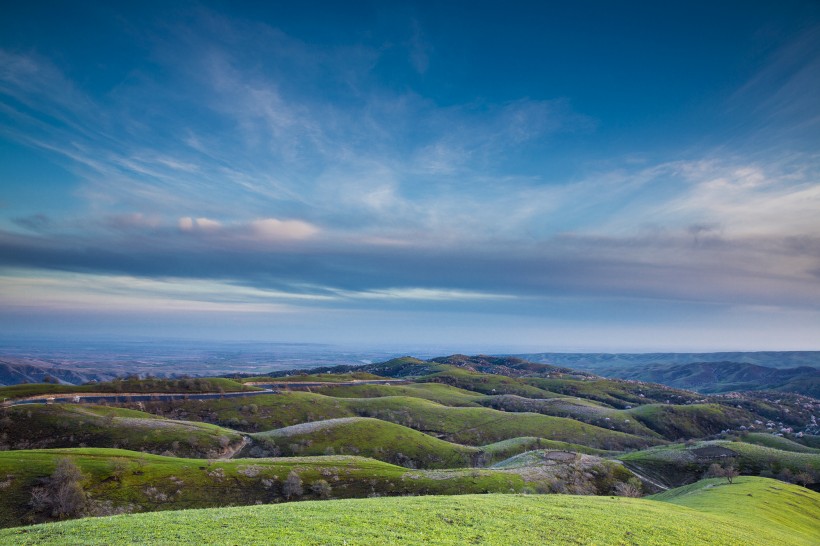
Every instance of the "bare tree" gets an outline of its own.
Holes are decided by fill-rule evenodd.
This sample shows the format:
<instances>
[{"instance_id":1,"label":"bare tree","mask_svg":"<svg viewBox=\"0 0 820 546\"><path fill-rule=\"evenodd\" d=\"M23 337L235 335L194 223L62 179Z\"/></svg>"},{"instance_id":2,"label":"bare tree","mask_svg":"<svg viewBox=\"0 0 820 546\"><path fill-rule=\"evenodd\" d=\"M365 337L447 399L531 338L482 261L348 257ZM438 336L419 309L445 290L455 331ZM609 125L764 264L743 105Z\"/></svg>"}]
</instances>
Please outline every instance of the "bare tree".
<instances>
[{"instance_id":1,"label":"bare tree","mask_svg":"<svg viewBox=\"0 0 820 546\"><path fill-rule=\"evenodd\" d=\"M739 476L740 473L732 461L728 461L722 465L717 463L712 463L707 471L707 477L725 477L728 483L732 484L735 477Z\"/></svg>"},{"instance_id":2,"label":"bare tree","mask_svg":"<svg viewBox=\"0 0 820 546\"><path fill-rule=\"evenodd\" d=\"M631 497L637 498L642 496L642 484L639 479L632 477L626 482L620 482L616 484L615 489L616 496Z\"/></svg>"},{"instance_id":3,"label":"bare tree","mask_svg":"<svg viewBox=\"0 0 820 546\"><path fill-rule=\"evenodd\" d=\"M300 497L303 493L302 481L298 474L293 471L291 471L288 476L283 485L283 493L286 499L290 500L293 497Z\"/></svg>"},{"instance_id":4,"label":"bare tree","mask_svg":"<svg viewBox=\"0 0 820 546\"><path fill-rule=\"evenodd\" d=\"M804 487L806 487L810 484L814 482L813 476L808 472L803 471L795 475L794 478L796 482Z\"/></svg>"}]
</instances>

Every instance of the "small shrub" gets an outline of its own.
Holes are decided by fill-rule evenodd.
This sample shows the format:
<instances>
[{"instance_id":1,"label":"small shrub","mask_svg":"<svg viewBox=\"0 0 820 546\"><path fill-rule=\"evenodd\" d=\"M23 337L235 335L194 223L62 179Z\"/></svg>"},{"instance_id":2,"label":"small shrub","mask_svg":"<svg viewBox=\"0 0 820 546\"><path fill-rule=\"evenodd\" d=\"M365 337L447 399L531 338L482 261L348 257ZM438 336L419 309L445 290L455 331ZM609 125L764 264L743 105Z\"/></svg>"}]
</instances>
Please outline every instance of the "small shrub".
<instances>
[{"instance_id":1,"label":"small shrub","mask_svg":"<svg viewBox=\"0 0 820 546\"><path fill-rule=\"evenodd\" d=\"M329 483L326 480L320 479L312 483L310 488L313 493L322 499L327 499L331 496L332 489Z\"/></svg>"}]
</instances>

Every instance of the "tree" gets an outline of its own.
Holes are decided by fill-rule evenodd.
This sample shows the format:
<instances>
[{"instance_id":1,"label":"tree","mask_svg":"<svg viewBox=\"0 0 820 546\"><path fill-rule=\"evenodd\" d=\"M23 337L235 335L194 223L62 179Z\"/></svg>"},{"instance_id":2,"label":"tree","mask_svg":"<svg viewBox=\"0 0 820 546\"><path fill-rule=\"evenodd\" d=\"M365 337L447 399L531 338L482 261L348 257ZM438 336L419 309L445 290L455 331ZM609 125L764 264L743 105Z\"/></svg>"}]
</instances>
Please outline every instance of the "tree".
<instances>
[{"instance_id":1,"label":"tree","mask_svg":"<svg viewBox=\"0 0 820 546\"><path fill-rule=\"evenodd\" d=\"M712 463L707 471L707 477L725 477L728 483L732 484L735 477L739 476L739 471L737 470L732 462L727 462L722 465L717 463Z\"/></svg>"},{"instance_id":2,"label":"tree","mask_svg":"<svg viewBox=\"0 0 820 546\"><path fill-rule=\"evenodd\" d=\"M732 484L735 477L739 476L739 472L733 465L729 465L724 468L724 476L727 480L729 484Z\"/></svg>"},{"instance_id":3,"label":"tree","mask_svg":"<svg viewBox=\"0 0 820 546\"><path fill-rule=\"evenodd\" d=\"M286 499L289 500L293 497L301 496L303 493L302 481L298 474L293 471L291 471L288 476L283 485L283 493Z\"/></svg>"}]
</instances>

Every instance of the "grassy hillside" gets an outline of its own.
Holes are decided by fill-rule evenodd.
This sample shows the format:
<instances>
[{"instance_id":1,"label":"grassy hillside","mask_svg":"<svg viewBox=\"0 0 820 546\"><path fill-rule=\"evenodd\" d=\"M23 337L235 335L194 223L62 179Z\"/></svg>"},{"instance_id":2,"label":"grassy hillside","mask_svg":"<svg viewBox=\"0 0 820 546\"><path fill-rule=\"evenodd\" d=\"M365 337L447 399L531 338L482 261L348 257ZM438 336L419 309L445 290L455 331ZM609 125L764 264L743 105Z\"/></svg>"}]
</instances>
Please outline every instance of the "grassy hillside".
<instances>
[{"instance_id":1,"label":"grassy hillside","mask_svg":"<svg viewBox=\"0 0 820 546\"><path fill-rule=\"evenodd\" d=\"M740 426L747 426L753 424L755 416L745 410L725 405L710 404L674 405L652 404L637 407L627 411L636 419L651 429L671 440L691 438L700 438L717 434L726 429L736 429Z\"/></svg>"},{"instance_id":2,"label":"grassy hillside","mask_svg":"<svg viewBox=\"0 0 820 546\"><path fill-rule=\"evenodd\" d=\"M766 478L740 477L731 485L720 479L702 480L691 485L654 495L651 499L694 509L704 513L730 517L739 528L760 529L776 537L784 544L793 543L814 544L820 543L820 494L801 487ZM761 543L765 534L753 543Z\"/></svg>"},{"instance_id":3,"label":"grassy hillside","mask_svg":"<svg viewBox=\"0 0 820 546\"><path fill-rule=\"evenodd\" d=\"M0 387L0 400L7 398L11 399L50 394L87 393L207 393L251 391L260 389L249 385L244 385L234 380L223 378L152 379L142 379L130 378L84 385L59 385L46 383L32 384L22 384L4 387Z\"/></svg>"},{"instance_id":4,"label":"grassy hillside","mask_svg":"<svg viewBox=\"0 0 820 546\"><path fill-rule=\"evenodd\" d=\"M151 414L133 410L100 406L67 404L43 405L38 404L5 408L0 415L0 450L13 449L32 449L74 447L101 447L124 448L152 453L191 457L218 457L229 453L243 443L242 434L212 424L164 419Z\"/></svg>"},{"instance_id":5,"label":"grassy hillside","mask_svg":"<svg viewBox=\"0 0 820 546\"><path fill-rule=\"evenodd\" d=\"M820 454L820 449L807 446L796 442L790 439L773 435L768 433L748 433L741 436L739 440L743 442L774 448L784 451L788 451L800 453L811 453Z\"/></svg>"},{"instance_id":6,"label":"grassy hillside","mask_svg":"<svg viewBox=\"0 0 820 546\"><path fill-rule=\"evenodd\" d=\"M210 460L167 457L122 450L88 448L14 451L0 452L0 526L13 526L45 518L29 505L31 490L51 474L60 458L68 458L75 462L86 476L81 484L91 499L90 513L97 515L120 513L280 502L287 499L285 484L291 472L297 474L302 484L302 493L291 495L290 500L332 498L358 498L370 496L482 493L522 491L528 484L518 473L476 469L456 470L411 470L367 458L342 456L263 459L232 459Z\"/></svg>"},{"instance_id":7,"label":"grassy hillside","mask_svg":"<svg viewBox=\"0 0 820 546\"><path fill-rule=\"evenodd\" d=\"M293 503L285 505L170 512L71 521L20 529L0 530L0 541L6 544L110 544L114 543L251 544L461 544L476 543L499 544L539 544L744 545L748 544L793 546L816 544L820 539L816 522L820 517L819 495L808 490L749 478L727 487L716 487L708 482L699 487L652 500L607 497L492 495L445 497L421 497Z\"/></svg>"},{"instance_id":8,"label":"grassy hillside","mask_svg":"<svg viewBox=\"0 0 820 546\"><path fill-rule=\"evenodd\" d=\"M323 387L319 390L314 391L328 396L344 398L375 398L389 396L405 396L425 399L449 406L477 407L484 396L479 393L440 383L413 383L398 385L363 385L332 387Z\"/></svg>"},{"instance_id":9,"label":"grassy hillside","mask_svg":"<svg viewBox=\"0 0 820 546\"><path fill-rule=\"evenodd\" d=\"M565 397L546 399L533 399L512 395L501 395L499 396L488 396L478 400L482 405L496 409L511 412L532 412L561 417L571 418L586 423L631 434L653 438L661 438L661 435L647 427L626 410L617 410L593 401L571 397Z\"/></svg>"},{"instance_id":10,"label":"grassy hillside","mask_svg":"<svg viewBox=\"0 0 820 546\"><path fill-rule=\"evenodd\" d=\"M486 466L525 451L544 448L562 449L592 454L601 454L606 452L578 445L552 441L534 437L515 438L479 447L463 445L444 441L407 427L374 418L353 417L307 423L251 435L256 445L244 451L252 456L290 456L347 454L364 456L410 468L456 468Z\"/></svg>"},{"instance_id":11,"label":"grassy hillside","mask_svg":"<svg viewBox=\"0 0 820 546\"><path fill-rule=\"evenodd\" d=\"M542 389L568 396L572 396L597 401L619 409L628 409L628 407L651 403L665 403L680 404L694 401L700 397L694 393L670 388L661 385L599 378L595 379L537 378L522 378L519 380Z\"/></svg>"},{"instance_id":12,"label":"grassy hillside","mask_svg":"<svg viewBox=\"0 0 820 546\"><path fill-rule=\"evenodd\" d=\"M791 476L804 472L814 476L815 482L820 476L820 454L812 453L799 453L741 442L725 441L708 441L655 447L622 455L617 457L629 466L663 483L670 485L681 485L693 482L702 477L711 464L717 461L700 455L698 449L713 446L729 449L736 454L730 459L742 474L755 475L763 474L776 475L786 469Z\"/></svg>"},{"instance_id":13,"label":"grassy hillside","mask_svg":"<svg viewBox=\"0 0 820 546\"><path fill-rule=\"evenodd\" d=\"M373 418L353 417L306 423L253 435L254 440L276 455L292 456L297 455L320 455L341 454L360 455L411 468L452 468L477 466L480 449L443 441L431 436L403 426Z\"/></svg>"},{"instance_id":14,"label":"grassy hillside","mask_svg":"<svg viewBox=\"0 0 820 546\"><path fill-rule=\"evenodd\" d=\"M450 407L420 398L395 396L375 398L337 398L306 392L291 392L279 394L255 396L252 401L221 400L152 402L145 404L146 410L169 417L209 421L227 427L250 432L259 432L307 422L346 417L372 417L406 426L454 443L477 446L517 437L533 436L609 450L620 450L645 447L658 441L582 423L575 420L530 413L509 413L482 407Z\"/></svg>"},{"instance_id":15,"label":"grassy hillside","mask_svg":"<svg viewBox=\"0 0 820 546\"><path fill-rule=\"evenodd\" d=\"M444 370L418 379L422 381L429 381L442 383L463 389L489 395L500 394L512 394L530 398L551 398L560 396L552 392L528 384L516 378L499 375L480 373L450 366Z\"/></svg>"},{"instance_id":16,"label":"grassy hillside","mask_svg":"<svg viewBox=\"0 0 820 546\"><path fill-rule=\"evenodd\" d=\"M457 408L443 406L426 400L404 397L385 397L372 399L352 399L347 402L360 414L405 425L452 442L476 446L507 439L525 436L534 436L609 450L620 450L645 446L656 442L635 436L586 424L570 419L530 413L512 413L483 408Z\"/></svg>"},{"instance_id":17,"label":"grassy hillside","mask_svg":"<svg viewBox=\"0 0 820 546\"><path fill-rule=\"evenodd\" d=\"M279 394L267 394L257 395L245 400L229 399L212 399L199 401L183 400L144 402L146 411L174 419L187 419L204 421L247 432L260 432L312 421L357 416L344 400L306 392L283 392Z\"/></svg>"}]
</instances>

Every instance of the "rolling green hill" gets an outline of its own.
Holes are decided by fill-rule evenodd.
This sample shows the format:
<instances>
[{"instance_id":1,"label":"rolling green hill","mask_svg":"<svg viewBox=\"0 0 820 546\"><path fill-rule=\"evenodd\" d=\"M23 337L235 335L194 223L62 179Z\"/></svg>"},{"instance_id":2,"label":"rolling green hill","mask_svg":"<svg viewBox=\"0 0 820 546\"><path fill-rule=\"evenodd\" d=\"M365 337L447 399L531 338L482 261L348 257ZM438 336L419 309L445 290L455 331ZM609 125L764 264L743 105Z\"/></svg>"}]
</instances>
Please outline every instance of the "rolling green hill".
<instances>
[{"instance_id":1,"label":"rolling green hill","mask_svg":"<svg viewBox=\"0 0 820 546\"><path fill-rule=\"evenodd\" d=\"M239 383L230 379L212 378L163 379L145 379L129 378L97 383L81 385L64 385L45 383L29 383L10 386L0 387L0 400L7 398L12 399L51 394L90 393L209 393L250 391L261 390L256 387Z\"/></svg>"},{"instance_id":2,"label":"rolling green hill","mask_svg":"<svg viewBox=\"0 0 820 546\"><path fill-rule=\"evenodd\" d=\"M794 546L818 544L820 533L816 524L820 517L820 495L809 490L759 478L742 478L730 486L719 486L713 481L701 482L687 489L671 491L652 500L610 497L491 495L442 496L293 503L284 505L163 512L72 521L0 531L0 541L6 544L110 544L114 543L241 544L432 544L449 545L473 543L502 544L556 544L727 545Z\"/></svg>"},{"instance_id":3,"label":"rolling green hill","mask_svg":"<svg viewBox=\"0 0 820 546\"><path fill-rule=\"evenodd\" d=\"M82 485L90 500L89 512L94 515L105 515L114 513L272 503L286 500L285 482L291 472L297 473L303 490L289 499L352 498L374 496L477 493L521 491L527 486L524 478L515 473L475 469L449 470L411 470L372 459L346 456L261 459L188 459L145 454L125 450L86 448L12 451L0 452L0 485L3 489L0 499L0 526L13 526L44 519L46 515L36 513L29 504L32 489L52 473L59 459L68 457L85 473Z\"/></svg>"},{"instance_id":4,"label":"rolling green hill","mask_svg":"<svg viewBox=\"0 0 820 546\"><path fill-rule=\"evenodd\" d=\"M515 438L479 447L467 446L444 441L401 425L373 418L352 417L306 423L251 435L256 445L244 451L254 456L290 456L346 454L364 456L410 468L456 468L486 466L527 450L543 448L564 449L589 453L606 453L602 451L583 446L531 437Z\"/></svg>"},{"instance_id":5,"label":"rolling green hill","mask_svg":"<svg viewBox=\"0 0 820 546\"><path fill-rule=\"evenodd\" d=\"M347 454L365 456L411 468L451 468L476 466L479 450L448 442L403 426L373 418L349 417L301 424L252 435L254 440L278 456Z\"/></svg>"},{"instance_id":6,"label":"rolling green hill","mask_svg":"<svg viewBox=\"0 0 820 546\"><path fill-rule=\"evenodd\" d=\"M75 447L100 447L123 448L151 453L190 457L219 457L228 455L243 445L243 436L236 431L205 423L164 419L151 414L133 410L90 405L59 404L53 405L32 404L4 409L0 417L0 450L33 449Z\"/></svg>"},{"instance_id":7,"label":"rolling green hill","mask_svg":"<svg viewBox=\"0 0 820 546\"><path fill-rule=\"evenodd\" d=\"M725 405L711 404L671 405L652 404L641 406L627 410L629 414L649 428L659 433L669 440L674 440L690 438L701 438L717 434L723 430L734 429L753 424L755 416L745 410Z\"/></svg>"},{"instance_id":8,"label":"rolling green hill","mask_svg":"<svg viewBox=\"0 0 820 546\"><path fill-rule=\"evenodd\" d=\"M261 432L307 422L347 417L373 417L415 429L447 441L466 445L479 446L516 437L533 436L608 450L620 450L645 447L659 441L586 424L572 419L529 413L510 413L482 407L449 407L421 398L398 396L374 398L336 398L308 392L286 392L279 394L255 396L251 402L225 399L154 402L145 403L146 410L168 417L208 421L227 427L249 432Z\"/></svg>"},{"instance_id":9,"label":"rolling green hill","mask_svg":"<svg viewBox=\"0 0 820 546\"><path fill-rule=\"evenodd\" d=\"M785 451L790 451L800 453L811 453L820 454L820 449L807 446L796 442L790 439L783 437L779 437L772 434L764 433L747 433L740 436L739 440L744 442L773 448Z\"/></svg>"},{"instance_id":10,"label":"rolling green hill","mask_svg":"<svg viewBox=\"0 0 820 546\"><path fill-rule=\"evenodd\" d=\"M786 468L791 476L806 472L816 482L820 474L820 453L800 453L742 442L720 440L660 446L625 454L617 457L630 467L667 485L675 486L690 483L702 477L711 464L721 460L710 457L708 453L704 456L699 450L713 446L731 450L727 458L744 475L757 475L761 474L776 475Z\"/></svg>"},{"instance_id":11,"label":"rolling green hill","mask_svg":"<svg viewBox=\"0 0 820 546\"><path fill-rule=\"evenodd\" d=\"M362 385L326 387L313 391L328 396L346 398L375 398L389 396L404 396L421 398L449 406L477 407L485 397L479 393L440 383L413 383L400 385Z\"/></svg>"},{"instance_id":12,"label":"rolling green hill","mask_svg":"<svg viewBox=\"0 0 820 546\"><path fill-rule=\"evenodd\" d=\"M549 460L535 461L532 465L506 469L413 470L362 457L338 456L253 459L188 459L160 456L115 449L72 449L26 450L0 452L0 526L12 526L49 519L57 514L40 511L32 502L36 489L46 484L60 461L66 459L72 461L82 474L79 484L87 501L83 514L94 515L283 502L287 500L440 494L499 493L552 490L558 480L568 480L560 488L590 494L613 494L618 485L633 477L622 466L591 455L579 455L570 461L558 462ZM521 447L523 440L504 446L487 447L500 453L505 449ZM298 481L298 487L293 488L292 480Z\"/></svg>"}]
</instances>

